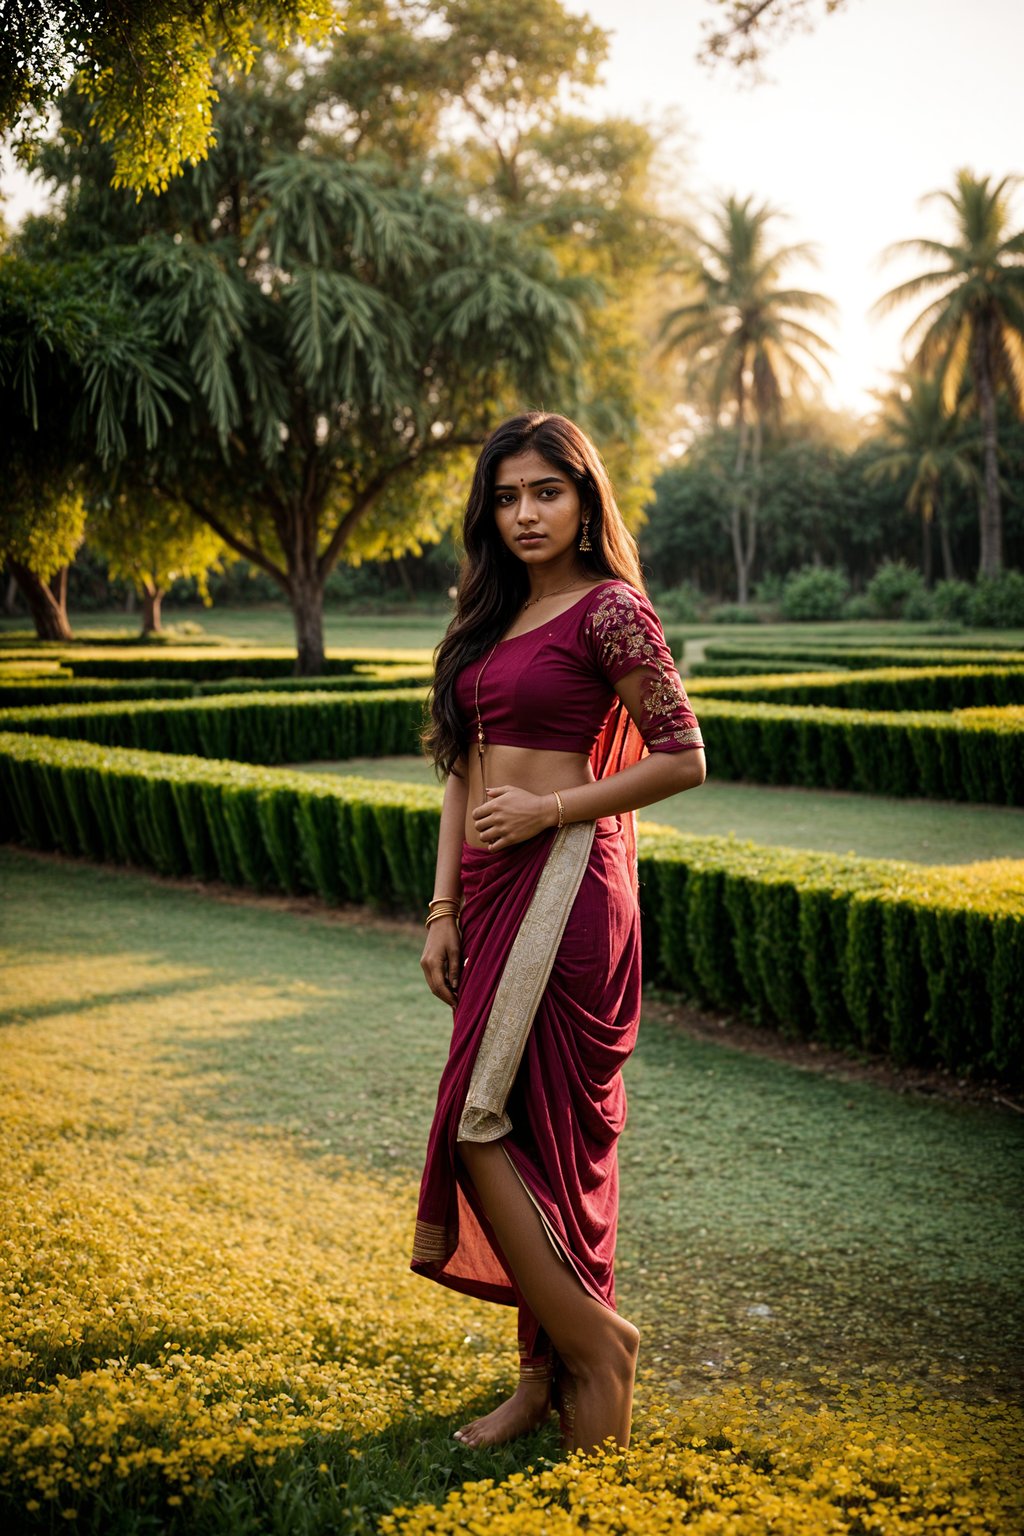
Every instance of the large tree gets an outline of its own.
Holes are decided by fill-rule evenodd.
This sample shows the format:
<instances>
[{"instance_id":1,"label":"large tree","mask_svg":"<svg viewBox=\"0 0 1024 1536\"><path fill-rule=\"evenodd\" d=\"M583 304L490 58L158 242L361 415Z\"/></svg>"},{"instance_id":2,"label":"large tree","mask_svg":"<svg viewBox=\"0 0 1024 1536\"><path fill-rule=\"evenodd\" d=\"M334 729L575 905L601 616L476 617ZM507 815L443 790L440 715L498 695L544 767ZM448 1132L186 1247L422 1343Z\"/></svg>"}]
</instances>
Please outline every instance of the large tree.
<instances>
[{"instance_id":1,"label":"large tree","mask_svg":"<svg viewBox=\"0 0 1024 1536\"><path fill-rule=\"evenodd\" d=\"M324 584L341 554L360 554L372 513L388 520L393 554L422 536L421 518L396 518L396 496L416 512L415 477L454 449L476 443L507 401L571 399L571 378L583 355L582 302L597 293L585 280L563 278L545 245L500 218L480 218L459 198L373 156L341 156L314 64L295 59L266 61L243 82L224 86L219 143L207 162L183 176L164 198L133 199L108 189L103 147L85 126L57 144L44 162L68 187L62 220L28 230L24 247L41 253L89 251L95 281L157 341L154 357L183 391L164 398L170 417L152 454L136 433L121 456L142 462L162 496L185 504L237 553L268 572L287 596L295 616L299 671L316 672L323 662L322 603ZM98 381L91 400L96 413L109 410L105 389L123 387L112 374Z\"/></svg>"},{"instance_id":2,"label":"large tree","mask_svg":"<svg viewBox=\"0 0 1024 1536\"><path fill-rule=\"evenodd\" d=\"M14 132L16 145L28 151L40 134L48 110L76 76L89 100L91 124L112 148L112 184L140 191L161 189L189 163L194 164L206 156L213 136L212 109L217 96L214 61L244 74L262 46L284 46L300 35L311 41L323 39L339 22L333 0L145 0L65 0L60 6L31 0L6 0L0 42L0 131Z\"/></svg>"},{"instance_id":3,"label":"large tree","mask_svg":"<svg viewBox=\"0 0 1024 1536\"><path fill-rule=\"evenodd\" d=\"M965 376L971 380L973 405L982 426L983 474L979 504L980 538L979 575L996 575L1003 569L1003 533L999 478L997 393L1004 388L1016 413L1024 416L1024 229L1010 234L1009 194L1021 178L1008 176L995 184L964 169L957 173L955 189L932 192L922 201L941 200L952 217L954 231L952 240L915 239L898 242L886 249L887 258L907 252L927 258L933 269L898 285L879 300L874 309L883 314L904 303L928 296L928 304L907 331L905 341L913 347L915 367L940 379L943 408L951 414L956 410Z\"/></svg>"},{"instance_id":4,"label":"large tree","mask_svg":"<svg viewBox=\"0 0 1024 1536\"><path fill-rule=\"evenodd\" d=\"M684 381L695 401L706 404L716 428L728 424L736 431L728 525L735 567L737 602L746 604L757 547L761 465L766 433L779 426L787 398L815 382L811 369L828 378L820 353L831 350L830 344L798 318L806 314L829 315L834 309L832 301L817 293L785 286L781 274L795 261L813 259L813 248L804 243L777 247L770 239L770 225L780 216L768 205L729 195L711 213L711 233L689 226L677 266L690 291L684 302L667 313L662 323L663 344L682 358Z\"/></svg>"},{"instance_id":5,"label":"large tree","mask_svg":"<svg viewBox=\"0 0 1024 1536\"><path fill-rule=\"evenodd\" d=\"M320 665L322 588L336 560L401 554L443 534L458 507L449 482L454 454L476 444L500 411L529 402L578 413L629 472L624 500L638 515L645 496L644 428L641 329L630 307L658 252L644 191L654 144L644 130L624 122L588 123L566 114L561 100L568 84L590 84L604 51L604 35L553 0L429 0L423 5L363 0L349 11L346 36L328 57L262 58L246 80L222 85L213 154L155 199L113 191L86 103L73 95L65 104L65 129L39 156L40 167L63 191L63 218L27 227L21 250L43 261L68 250L92 253L106 286L156 328L189 396L162 437L152 470L162 494L185 501L231 548L271 574L293 604L303 670Z\"/></svg>"}]
</instances>

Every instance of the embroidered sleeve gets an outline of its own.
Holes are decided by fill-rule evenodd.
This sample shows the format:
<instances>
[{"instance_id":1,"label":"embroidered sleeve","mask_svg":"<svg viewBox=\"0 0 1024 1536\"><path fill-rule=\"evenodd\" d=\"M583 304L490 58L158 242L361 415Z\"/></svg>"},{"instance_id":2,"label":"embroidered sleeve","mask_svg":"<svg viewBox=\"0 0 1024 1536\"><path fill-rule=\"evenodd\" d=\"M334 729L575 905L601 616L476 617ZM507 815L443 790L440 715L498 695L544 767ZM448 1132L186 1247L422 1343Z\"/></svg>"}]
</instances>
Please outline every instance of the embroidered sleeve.
<instances>
[{"instance_id":1,"label":"embroidered sleeve","mask_svg":"<svg viewBox=\"0 0 1024 1536\"><path fill-rule=\"evenodd\" d=\"M604 588L588 619L588 633L594 658L602 673L614 687L628 674L640 669L644 670L639 694L640 710L636 722L649 751L675 751L704 746L699 728L654 609L644 595L624 585Z\"/></svg>"}]
</instances>

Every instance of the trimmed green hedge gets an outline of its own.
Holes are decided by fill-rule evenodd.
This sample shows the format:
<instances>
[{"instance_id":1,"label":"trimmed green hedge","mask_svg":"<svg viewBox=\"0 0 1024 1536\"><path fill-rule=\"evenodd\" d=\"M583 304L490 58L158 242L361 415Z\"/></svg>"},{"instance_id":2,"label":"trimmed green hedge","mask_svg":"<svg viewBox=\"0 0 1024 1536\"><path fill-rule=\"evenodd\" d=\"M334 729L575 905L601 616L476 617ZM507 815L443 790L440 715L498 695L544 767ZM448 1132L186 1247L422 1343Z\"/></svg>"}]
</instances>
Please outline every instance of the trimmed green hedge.
<instances>
[{"instance_id":1,"label":"trimmed green hedge","mask_svg":"<svg viewBox=\"0 0 1024 1536\"><path fill-rule=\"evenodd\" d=\"M704 648L705 660L712 662L741 660L745 663L768 663L763 670L774 671L776 662L801 663L806 670L837 667L865 669L898 667L979 666L1011 666L1024 664L1024 652L1007 650L941 648L928 643L900 647L882 646L870 647L810 642L797 644L744 642L709 641Z\"/></svg>"},{"instance_id":2,"label":"trimmed green hedge","mask_svg":"<svg viewBox=\"0 0 1024 1536\"><path fill-rule=\"evenodd\" d=\"M766 847L733 841L662 833L653 839L640 836L645 919L645 965L664 983L722 1008L742 1008L787 1033L819 1039L831 1045L885 1051L900 1063L941 1064L955 1071L990 1070L1016 1082L1024 1077L1024 889L1011 864L973 884L964 871Z\"/></svg>"},{"instance_id":3,"label":"trimmed green hedge","mask_svg":"<svg viewBox=\"0 0 1024 1536\"><path fill-rule=\"evenodd\" d=\"M1017 708L943 714L920 712L891 713L740 703L702 696L698 710L712 774L719 778L1010 805L1024 805L1024 723ZM149 701L0 711L0 729L76 738L107 745L269 764L416 752L425 709L425 690L396 690L353 695L327 693L231 695L199 700Z\"/></svg>"},{"instance_id":4,"label":"trimmed green hedge","mask_svg":"<svg viewBox=\"0 0 1024 1536\"><path fill-rule=\"evenodd\" d=\"M718 778L847 790L896 796L915 796L1007 805L1024 805L1024 718L1016 707L975 713L871 712L799 706L736 703L702 696L695 703L708 753L709 772Z\"/></svg>"},{"instance_id":5,"label":"trimmed green hedge","mask_svg":"<svg viewBox=\"0 0 1024 1536\"><path fill-rule=\"evenodd\" d=\"M137 680L89 679L73 680L70 676L27 680L0 678L0 708L22 707L63 703L92 703L129 700L203 697L216 694L268 692L308 693L333 692L353 693L428 686L432 679L433 667L426 664L415 667L409 665L369 667L359 664L354 672L340 676L312 678L281 678L235 677L215 681L145 678Z\"/></svg>"},{"instance_id":6,"label":"trimmed green hedge","mask_svg":"<svg viewBox=\"0 0 1024 1536\"><path fill-rule=\"evenodd\" d=\"M214 643L120 644L93 645L86 640L79 642L37 642L32 646L0 644L0 666L7 676L22 664L36 671L63 667L76 678L143 679L209 681L240 677L295 678L295 649ZM431 647L398 647L386 649L353 646L328 649L322 675L339 677L377 666L415 668L430 665ZM318 678L297 680L318 683Z\"/></svg>"},{"instance_id":7,"label":"trimmed green hedge","mask_svg":"<svg viewBox=\"0 0 1024 1536\"><path fill-rule=\"evenodd\" d=\"M743 1007L766 1021L833 1043L889 1050L901 1061L939 1062L957 1071L992 1071L1019 1081L1024 1065L1024 895L965 882L963 872L770 848L652 831L642 834L640 869L648 965L663 982L722 1007ZM327 902L355 901L421 911L432 889L441 789L334 778L6 733L0 736L0 838L36 847L265 890L318 893Z\"/></svg>"},{"instance_id":8,"label":"trimmed green hedge","mask_svg":"<svg viewBox=\"0 0 1024 1536\"><path fill-rule=\"evenodd\" d=\"M425 710L424 688L360 693L310 692L218 695L208 699L160 700L0 711L0 729L72 738L108 746L187 754L259 764L272 764L364 756L398 755L416 752Z\"/></svg>"},{"instance_id":9,"label":"trimmed green hedge","mask_svg":"<svg viewBox=\"0 0 1024 1536\"><path fill-rule=\"evenodd\" d=\"M188 681L147 678L136 681L94 680L76 681L67 673L59 677L22 680L0 676L0 706L4 709L74 703L93 703L148 699L190 698L195 696L197 686Z\"/></svg>"},{"instance_id":10,"label":"trimmed green hedge","mask_svg":"<svg viewBox=\"0 0 1024 1536\"><path fill-rule=\"evenodd\" d=\"M345 780L225 761L95 746L85 742L0 734L0 838L92 859L150 867L163 874L222 881L259 890L314 891L330 902L352 901L390 907L424 906L433 881L441 790L351 778Z\"/></svg>"},{"instance_id":11,"label":"trimmed green hedge","mask_svg":"<svg viewBox=\"0 0 1024 1536\"><path fill-rule=\"evenodd\" d=\"M790 675L724 676L707 685L695 680L689 691L695 696L706 694L743 703L759 701L772 704L825 705L837 708L890 711L968 709L974 707L1024 704L1024 661L1019 667L897 668L851 671L794 673Z\"/></svg>"},{"instance_id":12,"label":"trimmed green hedge","mask_svg":"<svg viewBox=\"0 0 1024 1536\"><path fill-rule=\"evenodd\" d=\"M787 673L808 673L808 665L806 661L783 662L772 659L765 661L752 660L746 655L720 661L703 660L685 663L686 680L724 677L735 678L743 676L758 677L768 674L774 676ZM832 674L839 674L843 669L833 664L829 669ZM672 649L678 660L681 652Z\"/></svg>"}]
</instances>

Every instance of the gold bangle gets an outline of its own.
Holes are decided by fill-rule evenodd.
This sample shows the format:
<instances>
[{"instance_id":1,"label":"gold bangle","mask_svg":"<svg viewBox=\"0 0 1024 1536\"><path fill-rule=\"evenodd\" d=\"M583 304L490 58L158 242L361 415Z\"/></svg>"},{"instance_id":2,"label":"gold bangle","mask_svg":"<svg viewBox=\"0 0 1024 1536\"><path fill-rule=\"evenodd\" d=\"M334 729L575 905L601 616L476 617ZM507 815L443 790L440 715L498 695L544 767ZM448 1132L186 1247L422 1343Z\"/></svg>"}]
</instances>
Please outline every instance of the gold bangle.
<instances>
[{"instance_id":1,"label":"gold bangle","mask_svg":"<svg viewBox=\"0 0 1024 1536\"><path fill-rule=\"evenodd\" d=\"M556 830L561 830L564 825L565 819L565 814L563 802L560 793L556 790L552 791L556 800L558 808L558 818Z\"/></svg>"},{"instance_id":2,"label":"gold bangle","mask_svg":"<svg viewBox=\"0 0 1024 1536\"><path fill-rule=\"evenodd\" d=\"M441 910L429 913L425 921L424 926L429 927L432 922L441 919L450 918L454 920L458 928L459 924L459 914L457 909L449 910Z\"/></svg>"}]
</instances>

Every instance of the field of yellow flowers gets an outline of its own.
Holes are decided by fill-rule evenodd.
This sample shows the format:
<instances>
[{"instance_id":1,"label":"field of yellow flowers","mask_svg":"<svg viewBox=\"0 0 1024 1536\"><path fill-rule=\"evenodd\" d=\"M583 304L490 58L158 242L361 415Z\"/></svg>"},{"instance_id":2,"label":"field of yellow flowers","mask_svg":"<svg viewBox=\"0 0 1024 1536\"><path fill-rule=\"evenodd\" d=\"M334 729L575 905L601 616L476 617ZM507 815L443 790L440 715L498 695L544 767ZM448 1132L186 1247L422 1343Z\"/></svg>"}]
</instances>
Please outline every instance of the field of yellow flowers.
<instances>
[{"instance_id":1,"label":"field of yellow flowers","mask_svg":"<svg viewBox=\"0 0 1024 1536\"><path fill-rule=\"evenodd\" d=\"M173 893L194 912L195 953L190 964L161 953L153 941L80 947L81 922L59 898L70 873L57 862L4 854L6 930L15 931L13 902L42 891L49 929L37 951L23 941L4 953L2 1228L0 1232L0 1526L9 1531L370 1533L399 1536L486 1531L491 1536L584 1532L752 1536L763 1531L870 1536L981 1532L1004 1536L1020 1522L1021 1412L997 1399L962 1401L894 1381L753 1381L749 1372L698 1390L668 1361L646 1376L638 1408L638 1439L628 1454L560 1458L551 1430L499 1453L467 1455L451 1439L451 1428L510 1384L512 1317L413 1278L406 1269L416 1186L406 1170L386 1172L324 1146L273 1112L279 1082L272 1061L262 1075L265 1115L226 1115L232 1086L211 1048L230 1036L243 1046L248 1014L280 1012L281 1036L302 1056L301 1018L258 986L247 999L212 966L203 936L216 931L222 905L200 892ZM106 875L105 881L132 881L139 901L159 902L161 885L140 876ZM345 1087L354 1101L363 1090L354 1077Z\"/></svg>"}]
</instances>

